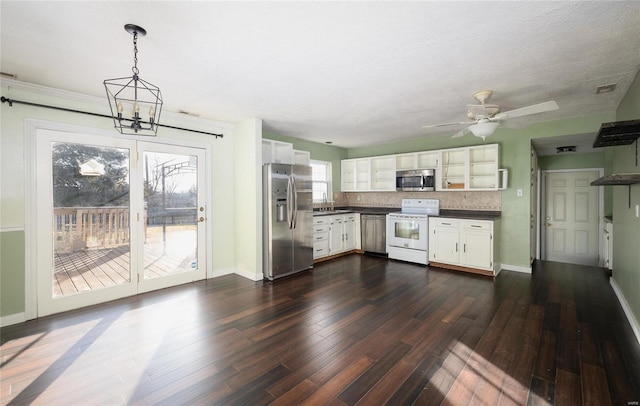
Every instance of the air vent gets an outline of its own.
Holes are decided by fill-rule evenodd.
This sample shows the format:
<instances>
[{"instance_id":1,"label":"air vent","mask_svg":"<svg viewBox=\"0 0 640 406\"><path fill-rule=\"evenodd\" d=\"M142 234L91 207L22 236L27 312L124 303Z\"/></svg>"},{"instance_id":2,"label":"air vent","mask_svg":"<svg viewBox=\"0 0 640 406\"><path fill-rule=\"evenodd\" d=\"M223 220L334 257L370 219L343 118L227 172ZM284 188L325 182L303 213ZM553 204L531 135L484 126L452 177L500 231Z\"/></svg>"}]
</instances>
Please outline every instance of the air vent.
<instances>
[{"instance_id":1,"label":"air vent","mask_svg":"<svg viewBox=\"0 0 640 406\"><path fill-rule=\"evenodd\" d=\"M575 153L576 151L576 146L563 146L561 147L557 147L556 150L557 153Z\"/></svg>"},{"instance_id":2,"label":"air vent","mask_svg":"<svg viewBox=\"0 0 640 406\"><path fill-rule=\"evenodd\" d=\"M640 137L640 120L631 120L629 121L622 121L606 123L602 124L593 145L594 148L612 146L627 145L631 144Z\"/></svg>"}]
</instances>

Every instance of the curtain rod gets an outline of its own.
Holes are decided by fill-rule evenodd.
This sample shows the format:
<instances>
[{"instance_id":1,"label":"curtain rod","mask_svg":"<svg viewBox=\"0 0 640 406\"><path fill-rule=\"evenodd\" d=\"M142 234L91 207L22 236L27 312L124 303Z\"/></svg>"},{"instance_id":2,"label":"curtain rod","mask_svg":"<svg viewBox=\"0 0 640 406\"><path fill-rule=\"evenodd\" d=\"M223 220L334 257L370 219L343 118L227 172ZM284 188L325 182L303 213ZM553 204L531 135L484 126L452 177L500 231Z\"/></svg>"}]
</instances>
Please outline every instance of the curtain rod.
<instances>
[{"instance_id":1,"label":"curtain rod","mask_svg":"<svg viewBox=\"0 0 640 406\"><path fill-rule=\"evenodd\" d=\"M113 116L107 115L78 110L48 105L29 102L6 98L5 96L1 96L1 103L8 103L11 108L14 103L22 104L32 106L47 108L69 112L95 116L113 119ZM156 124L157 126L167 128L203 134L209 135L222 138L224 134L218 134L202 131L167 125L163 124Z\"/></svg>"}]
</instances>

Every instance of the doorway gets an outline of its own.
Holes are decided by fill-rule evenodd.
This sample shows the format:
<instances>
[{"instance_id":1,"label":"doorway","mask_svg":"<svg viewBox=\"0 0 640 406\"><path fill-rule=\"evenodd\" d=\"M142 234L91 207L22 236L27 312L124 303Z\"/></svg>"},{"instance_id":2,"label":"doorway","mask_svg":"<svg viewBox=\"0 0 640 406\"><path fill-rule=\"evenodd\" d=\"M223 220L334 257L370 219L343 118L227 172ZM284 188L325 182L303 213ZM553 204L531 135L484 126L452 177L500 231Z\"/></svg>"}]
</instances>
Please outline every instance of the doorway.
<instances>
[{"instance_id":1,"label":"doorway","mask_svg":"<svg viewBox=\"0 0 640 406\"><path fill-rule=\"evenodd\" d=\"M206 157L204 148L180 146L109 136L37 129L35 161L36 182L35 227L37 298L37 317L86 306L161 288L206 278L205 175Z\"/></svg>"},{"instance_id":2,"label":"doorway","mask_svg":"<svg viewBox=\"0 0 640 406\"><path fill-rule=\"evenodd\" d=\"M551 261L593 266L599 266L600 260L601 235L603 208L602 196L598 187L589 186L591 182L601 176L602 169L542 171L543 190L541 214L542 258Z\"/></svg>"}]
</instances>

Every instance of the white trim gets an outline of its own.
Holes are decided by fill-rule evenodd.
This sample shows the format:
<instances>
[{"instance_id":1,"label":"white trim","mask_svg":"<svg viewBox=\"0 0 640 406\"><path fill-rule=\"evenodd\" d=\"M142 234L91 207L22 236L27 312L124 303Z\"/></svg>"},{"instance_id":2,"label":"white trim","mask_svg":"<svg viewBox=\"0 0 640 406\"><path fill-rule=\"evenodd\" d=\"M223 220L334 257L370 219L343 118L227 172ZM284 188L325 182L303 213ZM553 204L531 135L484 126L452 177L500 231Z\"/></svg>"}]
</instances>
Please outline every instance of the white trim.
<instances>
[{"instance_id":1,"label":"white trim","mask_svg":"<svg viewBox=\"0 0 640 406\"><path fill-rule=\"evenodd\" d=\"M247 271L235 270L234 274L244 277L253 281L259 281L264 279L263 273L261 271L258 275L254 272Z\"/></svg>"},{"instance_id":2,"label":"white trim","mask_svg":"<svg viewBox=\"0 0 640 406\"><path fill-rule=\"evenodd\" d=\"M212 199L211 190L212 180L211 169L212 145L202 142L164 138L154 138L151 142L147 136L122 135L116 131L64 123L35 119L24 119L24 130L25 188L25 309L24 316L26 320L38 318L38 285L37 262L38 255L37 248L37 196L38 192L37 179L37 142L39 130L44 130L102 136L131 141L198 148L204 150L206 163L210 166L203 169L205 173L205 216L210 218ZM213 250L211 244L205 243L207 256L205 278L213 274L212 266ZM213 227L212 222L208 221L206 227L206 241L210 241L213 234Z\"/></svg>"},{"instance_id":3,"label":"white trim","mask_svg":"<svg viewBox=\"0 0 640 406\"><path fill-rule=\"evenodd\" d=\"M500 264L500 271L505 270L517 272L530 274L532 273L532 269L531 267L521 266L506 264Z\"/></svg>"},{"instance_id":4,"label":"white trim","mask_svg":"<svg viewBox=\"0 0 640 406\"><path fill-rule=\"evenodd\" d=\"M5 316L0 317L0 327L4 327L9 326L15 324L21 323L27 320L26 317L25 313L15 313L17 314L13 314Z\"/></svg>"},{"instance_id":5,"label":"white trim","mask_svg":"<svg viewBox=\"0 0 640 406\"><path fill-rule=\"evenodd\" d=\"M208 279L216 278L222 276L236 274L236 272L234 268L224 268L222 269L218 269L214 271L212 270L208 275Z\"/></svg>"},{"instance_id":6,"label":"white trim","mask_svg":"<svg viewBox=\"0 0 640 406\"><path fill-rule=\"evenodd\" d=\"M16 232L25 231L25 227L20 225L17 225L13 226L0 226L0 233L5 232Z\"/></svg>"},{"instance_id":7,"label":"white trim","mask_svg":"<svg viewBox=\"0 0 640 406\"><path fill-rule=\"evenodd\" d=\"M610 284L612 287L630 325L633 331L637 341L640 345L640 325L637 318L635 316L618 285L612 276L610 279Z\"/></svg>"}]
</instances>

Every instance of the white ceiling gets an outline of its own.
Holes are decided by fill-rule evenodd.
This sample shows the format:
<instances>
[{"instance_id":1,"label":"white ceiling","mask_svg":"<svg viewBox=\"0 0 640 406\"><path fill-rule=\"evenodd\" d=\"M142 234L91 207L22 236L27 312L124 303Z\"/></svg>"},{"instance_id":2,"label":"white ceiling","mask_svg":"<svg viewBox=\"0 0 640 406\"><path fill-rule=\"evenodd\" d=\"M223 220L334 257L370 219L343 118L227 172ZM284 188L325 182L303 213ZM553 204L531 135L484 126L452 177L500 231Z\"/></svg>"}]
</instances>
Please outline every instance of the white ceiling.
<instances>
[{"instance_id":1,"label":"white ceiling","mask_svg":"<svg viewBox=\"0 0 640 406\"><path fill-rule=\"evenodd\" d=\"M130 75L133 62L132 36L123 29L125 23L139 24L149 32L138 42L140 77L160 87L168 110L183 110L211 119L234 123L253 116L264 119L265 131L318 142L332 141L336 146L355 147L460 131L458 127L423 129L423 125L465 120L466 105L475 102L470 95L485 88L495 91L491 101L506 111L550 100L557 100L560 110L513 120L520 124L615 111L640 67L640 1L594 2L450 2L222 2L94 1L72 2L2 1L1 6L1 70L23 81L103 97L103 79ZM617 83L616 91L596 96L596 86Z\"/></svg>"}]
</instances>

